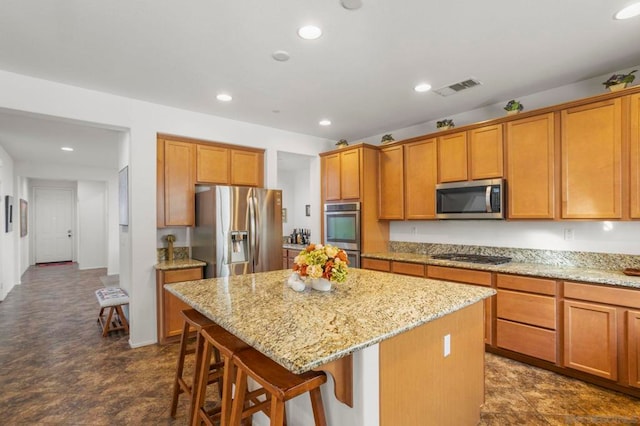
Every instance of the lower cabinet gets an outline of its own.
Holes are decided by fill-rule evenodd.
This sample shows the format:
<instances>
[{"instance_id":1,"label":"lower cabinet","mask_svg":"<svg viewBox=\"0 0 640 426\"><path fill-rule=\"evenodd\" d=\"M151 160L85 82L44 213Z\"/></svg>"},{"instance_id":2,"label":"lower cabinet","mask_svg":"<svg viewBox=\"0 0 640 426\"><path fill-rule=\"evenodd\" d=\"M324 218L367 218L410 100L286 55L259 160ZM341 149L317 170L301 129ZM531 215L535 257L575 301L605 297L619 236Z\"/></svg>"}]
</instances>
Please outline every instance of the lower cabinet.
<instances>
[{"instance_id":1,"label":"lower cabinet","mask_svg":"<svg viewBox=\"0 0 640 426\"><path fill-rule=\"evenodd\" d=\"M640 311L632 311L627 311L628 349L629 382L629 385L633 387L640 388Z\"/></svg>"},{"instance_id":2,"label":"lower cabinet","mask_svg":"<svg viewBox=\"0 0 640 426\"><path fill-rule=\"evenodd\" d=\"M398 274L415 276L420 277L425 277L426 266L424 264L398 261L392 261L379 259L361 258L361 268L385 272L392 272Z\"/></svg>"},{"instance_id":3,"label":"lower cabinet","mask_svg":"<svg viewBox=\"0 0 640 426\"><path fill-rule=\"evenodd\" d=\"M496 346L502 348L556 363L557 359L557 322L556 295L557 283L553 280L502 274L497 274L497 286L498 290L496 306Z\"/></svg>"},{"instance_id":4,"label":"lower cabinet","mask_svg":"<svg viewBox=\"0 0 640 426\"><path fill-rule=\"evenodd\" d=\"M203 278L203 271L202 267L170 270L156 270L157 298L157 323L158 343L163 344L172 343L179 340L182 331L183 321L180 315L181 311L190 307L165 289L164 284L201 279Z\"/></svg>"}]
</instances>

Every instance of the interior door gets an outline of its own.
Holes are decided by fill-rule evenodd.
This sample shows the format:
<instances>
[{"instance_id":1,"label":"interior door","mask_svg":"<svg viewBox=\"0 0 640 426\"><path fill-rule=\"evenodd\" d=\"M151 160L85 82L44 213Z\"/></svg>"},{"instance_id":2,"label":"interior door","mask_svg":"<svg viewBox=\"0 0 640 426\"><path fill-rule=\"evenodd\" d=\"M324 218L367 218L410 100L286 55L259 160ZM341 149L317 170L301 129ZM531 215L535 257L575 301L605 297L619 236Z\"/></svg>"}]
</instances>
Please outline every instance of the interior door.
<instances>
[{"instance_id":1,"label":"interior door","mask_svg":"<svg viewBox=\"0 0 640 426\"><path fill-rule=\"evenodd\" d=\"M73 194L71 189L43 188L34 188L35 219L34 235L35 239L35 262L40 263L69 261L73 260L73 240L72 236L73 210Z\"/></svg>"}]
</instances>

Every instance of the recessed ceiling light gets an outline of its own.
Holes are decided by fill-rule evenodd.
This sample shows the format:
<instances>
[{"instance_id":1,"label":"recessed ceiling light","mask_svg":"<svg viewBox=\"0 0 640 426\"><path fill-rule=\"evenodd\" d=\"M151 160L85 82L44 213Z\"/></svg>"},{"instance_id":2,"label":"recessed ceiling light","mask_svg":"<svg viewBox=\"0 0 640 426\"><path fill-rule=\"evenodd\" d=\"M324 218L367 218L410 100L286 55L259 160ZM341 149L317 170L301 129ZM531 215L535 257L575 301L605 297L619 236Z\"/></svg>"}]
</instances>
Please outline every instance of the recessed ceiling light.
<instances>
[{"instance_id":1,"label":"recessed ceiling light","mask_svg":"<svg viewBox=\"0 0 640 426\"><path fill-rule=\"evenodd\" d=\"M363 6L362 5L362 0L341 0L341 3L344 8L350 10L354 10L358 9Z\"/></svg>"},{"instance_id":2,"label":"recessed ceiling light","mask_svg":"<svg viewBox=\"0 0 640 426\"><path fill-rule=\"evenodd\" d=\"M615 14L614 17L615 19L622 20L627 19L640 15L640 2L629 5Z\"/></svg>"},{"instance_id":3,"label":"recessed ceiling light","mask_svg":"<svg viewBox=\"0 0 640 426\"><path fill-rule=\"evenodd\" d=\"M215 97L220 101L224 102L228 102L232 100L232 96L227 94L219 94Z\"/></svg>"},{"instance_id":4,"label":"recessed ceiling light","mask_svg":"<svg viewBox=\"0 0 640 426\"><path fill-rule=\"evenodd\" d=\"M322 34L322 32L320 28L316 26L311 25L307 25L298 29L298 35L302 38L306 40L313 40L319 38Z\"/></svg>"},{"instance_id":5,"label":"recessed ceiling light","mask_svg":"<svg viewBox=\"0 0 640 426\"><path fill-rule=\"evenodd\" d=\"M327 126L331 125L331 121L327 119L322 119L324 120L319 121L319 125L323 126Z\"/></svg>"},{"instance_id":6,"label":"recessed ceiling light","mask_svg":"<svg viewBox=\"0 0 640 426\"><path fill-rule=\"evenodd\" d=\"M425 92L430 90L432 86L426 83L420 83L414 87L414 90L417 92Z\"/></svg>"},{"instance_id":7,"label":"recessed ceiling light","mask_svg":"<svg viewBox=\"0 0 640 426\"><path fill-rule=\"evenodd\" d=\"M61 150L69 152L71 152L75 150L71 147L61 147Z\"/></svg>"},{"instance_id":8,"label":"recessed ceiling light","mask_svg":"<svg viewBox=\"0 0 640 426\"><path fill-rule=\"evenodd\" d=\"M272 53L272 56L274 60L282 62L286 61L290 59L290 57L289 53L283 50L277 50Z\"/></svg>"}]
</instances>

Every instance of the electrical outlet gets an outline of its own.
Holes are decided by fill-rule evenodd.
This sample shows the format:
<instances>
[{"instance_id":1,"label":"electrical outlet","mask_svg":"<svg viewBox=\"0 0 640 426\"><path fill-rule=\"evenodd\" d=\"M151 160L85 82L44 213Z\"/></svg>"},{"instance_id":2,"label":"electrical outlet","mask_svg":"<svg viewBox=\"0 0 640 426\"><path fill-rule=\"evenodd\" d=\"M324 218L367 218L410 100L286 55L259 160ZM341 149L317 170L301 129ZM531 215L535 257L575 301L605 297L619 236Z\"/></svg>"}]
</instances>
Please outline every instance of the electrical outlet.
<instances>
[{"instance_id":1,"label":"electrical outlet","mask_svg":"<svg viewBox=\"0 0 640 426\"><path fill-rule=\"evenodd\" d=\"M448 334L444 336L444 357L448 357L450 355L451 351L451 338L450 334Z\"/></svg>"},{"instance_id":2,"label":"electrical outlet","mask_svg":"<svg viewBox=\"0 0 640 426\"><path fill-rule=\"evenodd\" d=\"M413 235L417 235L418 233L417 228L416 226L412 226L411 229L411 234Z\"/></svg>"},{"instance_id":3,"label":"electrical outlet","mask_svg":"<svg viewBox=\"0 0 640 426\"><path fill-rule=\"evenodd\" d=\"M572 228L564 228L564 239L565 241L569 241L574 240L575 236L574 229Z\"/></svg>"}]
</instances>

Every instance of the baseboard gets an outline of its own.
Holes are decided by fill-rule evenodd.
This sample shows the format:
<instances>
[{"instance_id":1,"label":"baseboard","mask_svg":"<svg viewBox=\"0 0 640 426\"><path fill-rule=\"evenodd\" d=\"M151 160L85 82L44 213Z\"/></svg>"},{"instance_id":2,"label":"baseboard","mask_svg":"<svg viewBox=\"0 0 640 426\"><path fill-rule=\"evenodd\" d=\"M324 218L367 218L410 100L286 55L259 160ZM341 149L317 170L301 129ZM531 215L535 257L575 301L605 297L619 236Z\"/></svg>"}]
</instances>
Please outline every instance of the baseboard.
<instances>
[{"instance_id":1,"label":"baseboard","mask_svg":"<svg viewBox=\"0 0 640 426\"><path fill-rule=\"evenodd\" d=\"M132 343L131 339L129 339L129 346L133 349L145 346L152 345L158 343L155 341L149 341L136 343Z\"/></svg>"}]
</instances>

